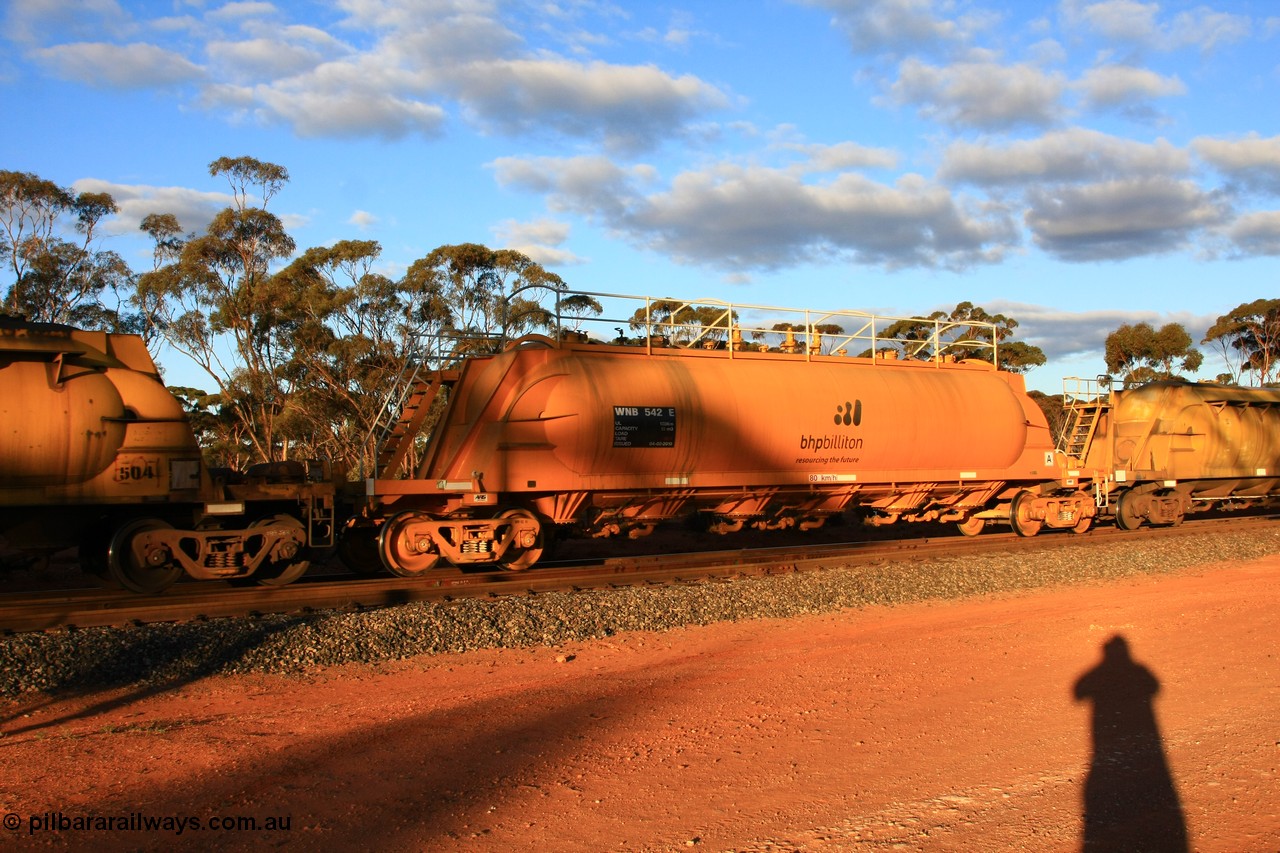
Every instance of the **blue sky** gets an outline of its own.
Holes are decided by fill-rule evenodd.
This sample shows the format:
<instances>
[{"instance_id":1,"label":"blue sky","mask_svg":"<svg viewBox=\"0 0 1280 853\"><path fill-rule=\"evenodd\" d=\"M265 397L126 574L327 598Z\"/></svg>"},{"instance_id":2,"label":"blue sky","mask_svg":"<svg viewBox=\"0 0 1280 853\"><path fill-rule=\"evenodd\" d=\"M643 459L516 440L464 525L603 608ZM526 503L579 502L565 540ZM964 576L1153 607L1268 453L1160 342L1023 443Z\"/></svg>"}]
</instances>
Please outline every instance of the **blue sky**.
<instances>
[{"instance_id":1,"label":"blue sky","mask_svg":"<svg viewBox=\"0 0 1280 853\"><path fill-rule=\"evenodd\" d=\"M28 172L79 190L110 191L122 206L104 243L144 271L151 255L136 226L150 212L174 212L188 231L199 231L229 199L225 182L208 176L208 163L221 156L251 156L287 167L292 181L271 203L302 249L349 238L380 241L384 271L393 276L440 244L467 242L519 248L577 289L911 316L969 301L1020 321L1019 336L1045 350L1051 362L1028 375L1029 386L1056 394L1062 376L1103 372L1102 341L1123 322L1182 322L1198 340L1214 319L1242 302L1280 296L1280 5L1272 1L1146 2L1131 0L990 3L961 0L713 0L687 4L470 0L348 0L332 3L74 0L9 0L3 11L0 92L7 130L0 139L0 168ZM1207 347L1204 376L1218 373L1222 364Z\"/></svg>"}]
</instances>

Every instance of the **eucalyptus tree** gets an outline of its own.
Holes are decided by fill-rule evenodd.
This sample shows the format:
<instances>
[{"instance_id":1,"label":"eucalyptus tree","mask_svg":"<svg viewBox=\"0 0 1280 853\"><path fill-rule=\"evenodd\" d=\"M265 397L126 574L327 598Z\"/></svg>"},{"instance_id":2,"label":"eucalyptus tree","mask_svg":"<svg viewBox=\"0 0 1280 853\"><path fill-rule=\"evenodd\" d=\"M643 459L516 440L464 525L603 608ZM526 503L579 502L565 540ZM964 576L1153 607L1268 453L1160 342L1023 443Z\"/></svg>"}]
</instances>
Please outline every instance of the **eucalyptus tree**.
<instances>
[{"instance_id":1,"label":"eucalyptus tree","mask_svg":"<svg viewBox=\"0 0 1280 853\"><path fill-rule=\"evenodd\" d=\"M646 306L636 309L628 322L630 328L649 338L660 338L671 344L679 346L689 346L699 344L713 346L728 339L732 329L738 325L739 313L721 305L688 303L670 299L659 299L649 302Z\"/></svg>"},{"instance_id":2,"label":"eucalyptus tree","mask_svg":"<svg viewBox=\"0 0 1280 853\"><path fill-rule=\"evenodd\" d=\"M1203 355L1192 346L1192 338L1181 324L1169 323L1157 330L1150 324L1141 322L1136 324L1124 324L1110 334L1105 340L1105 358L1108 371L1122 376L1126 384L1131 385L1166 379L1180 378L1181 372L1194 373L1203 362Z\"/></svg>"},{"instance_id":3,"label":"eucalyptus tree","mask_svg":"<svg viewBox=\"0 0 1280 853\"><path fill-rule=\"evenodd\" d=\"M299 315L290 333L292 358L285 372L296 392L284 425L290 435L307 446L312 453L336 460L352 471L372 469L370 438L378 423L389 393L410 380L422 335L437 328L446 313L444 305L429 299L374 269L382 250L376 241L342 240L332 246L308 249L277 274L278 283L297 292Z\"/></svg>"},{"instance_id":4,"label":"eucalyptus tree","mask_svg":"<svg viewBox=\"0 0 1280 853\"><path fill-rule=\"evenodd\" d=\"M90 329L131 330L136 318L119 312L120 295L131 287L133 272L117 253L97 248L101 221L119 211L110 193L76 193L31 173L0 170L0 263L7 267L12 277L3 294L3 311L35 321L64 323Z\"/></svg>"},{"instance_id":5,"label":"eucalyptus tree","mask_svg":"<svg viewBox=\"0 0 1280 853\"><path fill-rule=\"evenodd\" d=\"M689 306L679 300L665 299L656 299L635 310L628 322L629 329L640 333L644 338L669 337L675 326L688 320Z\"/></svg>"},{"instance_id":6,"label":"eucalyptus tree","mask_svg":"<svg viewBox=\"0 0 1280 853\"><path fill-rule=\"evenodd\" d=\"M292 357L288 344L292 330L301 317L300 294L271 275L271 266L293 254L296 246L280 219L264 207L289 179L285 168L248 157L223 158L209 164L210 176L225 178L232 189L233 204L216 214L203 234L181 240L176 220L163 214L145 219L142 227L156 239L157 268L139 277L133 302L146 314L148 324L174 349L186 355L216 383L224 405L231 407L245 427L243 439L260 460L285 458L289 451L276 432L276 424L289 402L285 371Z\"/></svg>"},{"instance_id":7,"label":"eucalyptus tree","mask_svg":"<svg viewBox=\"0 0 1280 853\"><path fill-rule=\"evenodd\" d=\"M1002 314L992 314L968 301L963 301L950 311L936 311L927 316L899 320L879 332L879 337L904 343L914 357L927 360L943 355L992 362L994 357L999 368L1014 373L1025 373L1046 363L1046 357L1039 347L1017 340L1012 336L1019 325L1017 320Z\"/></svg>"},{"instance_id":8,"label":"eucalyptus tree","mask_svg":"<svg viewBox=\"0 0 1280 853\"><path fill-rule=\"evenodd\" d=\"M583 324L588 317L597 317L604 313L604 307L598 300L591 296L584 294L570 294L558 299L558 310L562 321L568 320L568 327L573 331L580 331Z\"/></svg>"},{"instance_id":9,"label":"eucalyptus tree","mask_svg":"<svg viewBox=\"0 0 1280 853\"><path fill-rule=\"evenodd\" d=\"M706 344L711 344L727 340L732 330L738 323L739 317L738 312L716 305L700 305L693 309L691 318L692 324L698 328L697 338Z\"/></svg>"},{"instance_id":10,"label":"eucalyptus tree","mask_svg":"<svg viewBox=\"0 0 1280 853\"><path fill-rule=\"evenodd\" d=\"M1275 382L1280 361L1280 299L1259 299L1240 305L1218 318L1200 343L1216 345L1230 371L1222 378L1233 383L1242 382L1246 373L1253 384L1262 385Z\"/></svg>"},{"instance_id":11,"label":"eucalyptus tree","mask_svg":"<svg viewBox=\"0 0 1280 853\"><path fill-rule=\"evenodd\" d=\"M507 341L538 328L548 329L554 321L553 312L546 306L552 293L566 289L563 280L518 251L507 249L492 249L479 244L468 243L441 246L411 264L401 282L402 294L411 298L423 324L423 334L434 332L449 338L458 351L492 351Z\"/></svg>"},{"instance_id":12,"label":"eucalyptus tree","mask_svg":"<svg viewBox=\"0 0 1280 853\"><path fill-rule=\"evenodd\" d=\"M382 249L375 241L342 240L332 246L308 249L275 276L276 283L293 294L297 311L287 334L293 357L285 372L294 390L293 401L282 421L282 428L298 442L347 466L350 471L373 470L374 439L389 416L395 415L414 379L462 354L494 351L501 343L533 329L549 327L554 318L546 306L552 293L564 290L564 281L517 252L469 244L440 247L410 265L405 275L396 281L375 269ZM570 310L584 316L593 310L592 304L573 301Z\"/></svg>"}]
</instances>

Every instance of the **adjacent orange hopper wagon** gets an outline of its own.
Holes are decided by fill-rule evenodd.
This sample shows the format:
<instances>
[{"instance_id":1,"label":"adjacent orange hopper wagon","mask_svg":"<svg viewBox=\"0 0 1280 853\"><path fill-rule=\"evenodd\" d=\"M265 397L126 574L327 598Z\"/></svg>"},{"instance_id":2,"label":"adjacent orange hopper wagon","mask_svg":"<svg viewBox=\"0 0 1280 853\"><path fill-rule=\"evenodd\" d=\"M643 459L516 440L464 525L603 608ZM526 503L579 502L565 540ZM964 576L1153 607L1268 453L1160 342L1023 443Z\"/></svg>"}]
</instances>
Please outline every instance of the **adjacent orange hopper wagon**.
<instances>
[{"instance_id":1,"label":"adjacent orange hopper wagon","mask_svg":"<svg viewBox=\"0 0 1280 853\"><path fill-rule=\"evenodd\" d=\"M1216 384L1160 381L1129 389L1111 387L1109 377L1087 380L1072 377L1064 381L1069 420L1063 446L1069 465L1094 483L1101 511L1114 517L1118 527L1133 530L1144 524L1171 525L1180 523L1187 513L1217 508L1235 509L1272 503L1280 494L1280 389L1236 387Z\"/></svg>"},{"instance_id":2,"label":"adjacent orange hopper wagon","mask_svg":"<svg viewBox=\"0 0 1280 853\"><path fill-rule=\"evenodd\" d=\"M665 338L583 342L583 333L523 339L494 355L466 359L458 371L434 377L449 400L410 478L371 478L366 491L382 562L399 575L419 574L444 558L456 564L494 562L513 569L525 568L540 557L551 533L582 536L645 535L659 522L698 512L717 533L743 528L813 527L855 505L876 521L955 521L974 534L989 520L1011 521L1028 536L1044 525L1084 529L1093 515L1091 499L1060 478L1053 444L1043 414L1025 392L1022 378L974 357L958 360L941 354L945 340L902 342L876 337L873 317L824 312L821 326L857 326L859 334L821 334L801 323L805 346L796 344L794 329L773 347L759 330L749 345L740 320L708 338L706 324L689 328L665 324ZM864 358L846 352L873 340ZM744 307L727 306L725 316L737 317Z\"/></svg>"}]
</instances>

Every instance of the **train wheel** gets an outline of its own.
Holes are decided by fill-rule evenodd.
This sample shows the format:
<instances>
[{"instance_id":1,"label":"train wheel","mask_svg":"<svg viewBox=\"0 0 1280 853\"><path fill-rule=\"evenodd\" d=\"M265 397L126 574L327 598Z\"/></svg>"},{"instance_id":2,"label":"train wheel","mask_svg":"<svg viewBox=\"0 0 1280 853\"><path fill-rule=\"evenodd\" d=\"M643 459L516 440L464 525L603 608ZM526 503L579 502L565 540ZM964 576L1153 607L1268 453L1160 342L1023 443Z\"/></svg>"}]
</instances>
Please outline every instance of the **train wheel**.
<instances>
[{"instance_id":1,"label":"train wheel","mask_svg":"<svg viewBox=\"0 0 1280 853\"><path fill-rule=\"evenodd\" d=\"M1132 492L1125 491L1120 497L1117 504L1115 515L1116 526L1122 530L1131 531L1136 530L1141 526L1143 519L1137 512L1134 506L1136 500Z\"/></svg>"},{"instance_id":2,"label":"train wheel","mask_svg":"<svg viewBox=\"0 0 1280 853\"><path fill-rule=\"evenodd\" d=\"M1016 535L1023 537L1030 537L1036 535L1041 529L1044 522L1031 518L1029 504L1035 497L1030 491L1021 491L1013 498L1010 508L1010 523Z\"/></svg>"},{"instance_id":3,"label":"train wheel","mask_svg":"<svg viewBox=\"0 0 1280 853\"><path fill-rule=\"evenodd\" d=\"M378 532L374 527L348 527L343 533L337 547L337 556L346 568L359 575L375 575L384 568L379 555Z\"/></svg>"},{"instance_id":4,"label":"train wheel","mask_svg":"<svg viewBox=\"0 0 1280 853\"><path fill-rule=\"evenodd\" d=\"M303 546L293 557L262 564L252 577L259 585L277 587L289 584L303 576L310 566L311 562L307 555L307 549ZM250 528L281 526L302 529L302 522L291 516L282 514L255 521Z\"/></svg>"},{"instance_id":5,"label":"train wheel","mask_svg":"<svg viewBox=\"0 0 1280 853\"><path fill-rule=\"evenodd\" d=\"M394 575L402 577L417 577L434 567L440 558L436 545L427 537L413 534L408 525L412 522L426 518L416 513L406 512L395 516L383 524L378 536L378 553L385 568Z\"/></svg>"},{"instance_id":6,"label":"train wheel","mask_svg":"<svg viewBox=\"0 0 1280 853\"><path fill-rule=\"evenodd\" d=\"M963 535L971 537L979 535L984 530L986 523L985 519L974 516L972 516L967 519L956 524L959 530Z\"/></svg>"},{"instance_id":7,"label":"train wheel","mask_svg":"<svg viewBox=\"0 0 1280 853\"><path fill-rule=\"evenodd\" d=\"M517 571L526 569L534 564L542 557L545 544L545 531L532 513L523 509L511 509L501 514L500 519L526 519L538 527L535 535L526 530L523 534L517 533L517 535L527 537L522 541L513 542L506 552L502 565L506 570Z\"/></svg>"},{"instance_id":8,"label":"train wheel","mask_svg":"<svg viewBox=\"0 0 1280 853\"><path fill-rule=\"evenodd\" d=\"M153 530L172 529L171 525L159 519L145 518L131 521L116 531L109 544L107 559L107 571L110 579L126 589L143 594L157 594L169 588L182 574L182 569L173 560L172 555L161 549L156 549L147 554L139 554L133 546L135 538L140 534Z\"/></svg>"}]
</instances>

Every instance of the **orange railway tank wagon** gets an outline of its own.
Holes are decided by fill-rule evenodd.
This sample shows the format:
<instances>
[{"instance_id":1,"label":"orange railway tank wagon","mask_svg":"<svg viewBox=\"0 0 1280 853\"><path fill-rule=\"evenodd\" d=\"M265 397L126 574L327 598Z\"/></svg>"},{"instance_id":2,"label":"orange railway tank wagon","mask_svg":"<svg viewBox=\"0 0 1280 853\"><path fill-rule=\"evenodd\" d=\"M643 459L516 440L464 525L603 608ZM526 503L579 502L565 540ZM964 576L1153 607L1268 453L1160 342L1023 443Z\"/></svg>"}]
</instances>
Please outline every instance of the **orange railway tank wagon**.
<instances>
[{"instance_id":1,"label":"orange railway tank wagon","mask_svg":"<svg viewBox=\"0 0 1280 853\"><path fill-rule=\"evenodd\" d=\"M78 545L83 565L118 585L140 593L160 593L185 573L199 579L252 577L263 584L278 585L294 580L307 570L309 548L332 545L335 531L334 486L326 464L293 462L256 466L243 474L208 469L181 404L165 387L142 339L138 335L83 331L67 326L0 318L0 534L10 546L45 554Z\"/></svg>"},{"instance_id":2,"label":"orange railway tank wagon","mask_svg":"<svg viewBox=\"0 0 1280 853\"><path fill-rule=\"evenodd\" d=\"M1047 527L1085 531L1096 514L1094 498L1066 476L1042 412L1026 394L1023 379L973 355L994 352L995 330L984 324L925 323L927 333L910 340L886 338L883 331L899 320L861 314L588 294L640 306L622 319L599 319L618 336L592 338L581 327L515 341L497 354L467 358L458 367L421 378L381 453L382 468L366 482L364 509L349 533L396 575L417 576L443 559L455 564L491 563L522 570L537 561L553 536L643 536L663 521L698 512L708 517L711 531L820 526L833 515L858 506L876 522L943 520L975 535L989 522L1009 523L1023 536ZM446 404L407 477L400 476L426 411ZM640 330L639 338L625 339L621 323Z\"/></svg>"}]
</instances>

